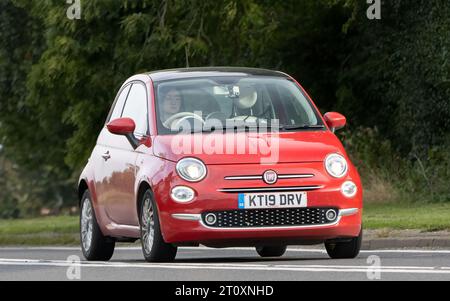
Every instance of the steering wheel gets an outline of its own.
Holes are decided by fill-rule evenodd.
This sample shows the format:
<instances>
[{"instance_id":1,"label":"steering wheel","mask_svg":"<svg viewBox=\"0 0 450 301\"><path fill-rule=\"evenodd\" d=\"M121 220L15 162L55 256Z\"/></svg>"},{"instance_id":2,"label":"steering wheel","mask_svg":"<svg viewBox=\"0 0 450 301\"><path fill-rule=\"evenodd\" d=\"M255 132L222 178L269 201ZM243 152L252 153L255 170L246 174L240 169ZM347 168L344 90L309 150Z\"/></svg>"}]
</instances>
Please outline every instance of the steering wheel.
<instances>
[{"instance_id":1,"label":"steering wheel","mask_svg":"<svg viewBox=\"0 0 450 301\"><path fill-rule=\"evenodd\" d=\"M204 123L204 120L198 115L194 113L190 112L182 112L175 114L167 119L163 124L165 127L170 129L172 128L172 124L175 120L179 119L176 125L174 126L178 126L180 123L188 118L193 118L198 120Z\"/></svg>"}]
</instances>

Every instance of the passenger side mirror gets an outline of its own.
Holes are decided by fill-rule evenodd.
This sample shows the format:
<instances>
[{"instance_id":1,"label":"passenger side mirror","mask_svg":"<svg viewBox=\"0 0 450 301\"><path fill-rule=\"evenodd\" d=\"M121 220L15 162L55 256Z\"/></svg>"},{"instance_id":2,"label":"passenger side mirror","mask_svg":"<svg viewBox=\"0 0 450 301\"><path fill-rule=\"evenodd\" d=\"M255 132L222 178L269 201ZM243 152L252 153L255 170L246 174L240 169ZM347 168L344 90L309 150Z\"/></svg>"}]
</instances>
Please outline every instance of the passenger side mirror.
<instances>
[{"instance_id":1,"label":"passenger side mirror","mask_svg":"<svg viewBox=\"0 0 450 301\"><path fill-rule=\"evenodd\" d=\"M110 133L117 135L121 135L126 137L134 149L136 149L139 145L139 141L134 135L135 127L135 122L130 118L119 118L111 121L107 124L107 128Z\"/></svg>"},{"instance_id":2,"label":"passenger side mirror","mask_svg":"<svg viewBox=\"0 0 450 301\"><path fill-rule=\"evenodd\" d=\"M325 122L331 130L333 132L342 128L346 125L346 117L339 113L335 112L329 112L324 115Z\"/></svg>"}]
</instances>

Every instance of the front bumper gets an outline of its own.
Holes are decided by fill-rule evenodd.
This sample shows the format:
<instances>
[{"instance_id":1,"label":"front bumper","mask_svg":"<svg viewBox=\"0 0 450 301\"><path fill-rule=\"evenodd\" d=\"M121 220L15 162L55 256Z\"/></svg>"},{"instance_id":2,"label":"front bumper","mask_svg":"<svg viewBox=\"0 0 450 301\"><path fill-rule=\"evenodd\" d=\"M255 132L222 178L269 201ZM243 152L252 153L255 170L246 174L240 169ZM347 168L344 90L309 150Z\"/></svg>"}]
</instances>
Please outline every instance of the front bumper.
<instances>
[{"instance_id":1,"label":"front bumper","mask_svg":"<svg viewBox=\"0 0 450 301\"><path fill-rule=\"evenodd\" d=\"M319 243L326 240L333 239L354 237L358 236L361 230L361 211L357 208L340 209L338 217L334 222L318 225L296 226L258 227L240 228L219 228L209 227L203 220L200 214L174 213L167 217L171 220L170 228L178 230L166 233L165 240L170 243L197 243L215 246L256 245L260 243L271 243L302 244Z\"/></svg>"},{"instance_id":2,"label":"front bumper","mask_svg":"<svg viewBox=\"0 0 450 301\"><path fill-rule=\"evenodd\" d=\"M301 244L319 243L326 240L344 238L357 237L361 231L362 219L362 189L359 176L354 168L349 169L348 175L341 179L332 179L326 173L321 162L296 164L278 164L276 168L259 165L239 165L239 169L233 165L208 166L209 172L208 176L200 183L186 183L175 176L168 179L165 183L161 182L156 185L154 192L157 201L163 238L166 242L176 244L201 244L213 246L223 246L254 245L270 243ZM277 189L296 186L307 187L320 187L313 190L307 190L308 208L335 208L340 214L334 223L303 226L294 226L222 228L215 228L207 226L200 217L204 212L238 210L238 191L244 188L256 187L264 189ZM314 174L313 178L297 179L281 179L274 185L267 185L260 180L251 180L233 181L224 179L224 176L229 176L261 174L269 168L274 169L280 174ZM196 193L195 200L187 204L174 203L167 191L176 186L190 186ZM344 197L340 190L341 186L345 181L354 181L358 188L358 193L352 198Z\"/></svg>"}]
</instances>

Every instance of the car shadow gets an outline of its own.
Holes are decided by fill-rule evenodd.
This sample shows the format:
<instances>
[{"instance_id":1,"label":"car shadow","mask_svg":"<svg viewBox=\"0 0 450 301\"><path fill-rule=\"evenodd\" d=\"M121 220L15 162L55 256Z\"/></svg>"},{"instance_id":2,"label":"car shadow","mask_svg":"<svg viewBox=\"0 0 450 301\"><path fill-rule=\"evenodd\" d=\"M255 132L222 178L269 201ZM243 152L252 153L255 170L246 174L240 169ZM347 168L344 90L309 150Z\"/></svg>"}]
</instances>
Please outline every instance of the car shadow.
<instances>
[{"instance_id":1,"label":"car shadow","mask_svg":"<svg viewBox=\"0 0 450 301\"><path fill-rule=\"evenodd\" d=\"M325 257L284 257L276 258L278 257L269 258L247 257L192 257L190 258L176 258L172 263L187 263L191 264L200 263L202 264L209 263L213 264L222 263L230 264L235 263L258 263L260 264L276 262L292 262L323 261L328 261L332 259ZM135 263L146 263L145 261L140 259L134 260L126 260L126 262ZM123 262L124 260L117 259L117 261Z\"/></svg>"},{"instance_id":2,"label":"car shadow","mask_svg":"<svg viewBox=\"0 0 450 301\"><path fill-rule=\"evenodd\" d=\"M276 258L278 257L270 258L246 257L216 257L212 258L183 258L177 259L173 262L180 263L264 263L277 262L302 261L323 260L327 260L330 258L322 257L307 257L309 258L301 257L284 257Z\"/></svg>"}]
</instances>

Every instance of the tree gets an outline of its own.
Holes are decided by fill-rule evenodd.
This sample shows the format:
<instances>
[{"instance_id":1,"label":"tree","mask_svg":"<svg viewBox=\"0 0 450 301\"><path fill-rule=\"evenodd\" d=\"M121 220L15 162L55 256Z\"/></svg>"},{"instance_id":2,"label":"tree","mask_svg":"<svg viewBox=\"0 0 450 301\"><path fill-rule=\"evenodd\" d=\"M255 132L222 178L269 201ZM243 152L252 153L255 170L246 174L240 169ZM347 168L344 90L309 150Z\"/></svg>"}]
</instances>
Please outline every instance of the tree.
<instances>
[{"instance_id":1,"label":"tree","mask_svg":"<svg viewBox=\"0 0 450 301\"><path fill-rule=\"evenodd\" d=\"M346 113L356 124L379 127L382 134L392 140L396 148L407 154L417 155L422 158L428 158L430 147L442 145L449 140L450 124L450 69L448 48L450 50L450 3L444 0L432 1L414 1L397 0L383 2L381 20L372 21L367 19L364 13L368 6L358 1L354 1L354 18L347 24L348 54L343 61L337 94L340 101L336 107Z\"/></svg>"}]
</instances>

